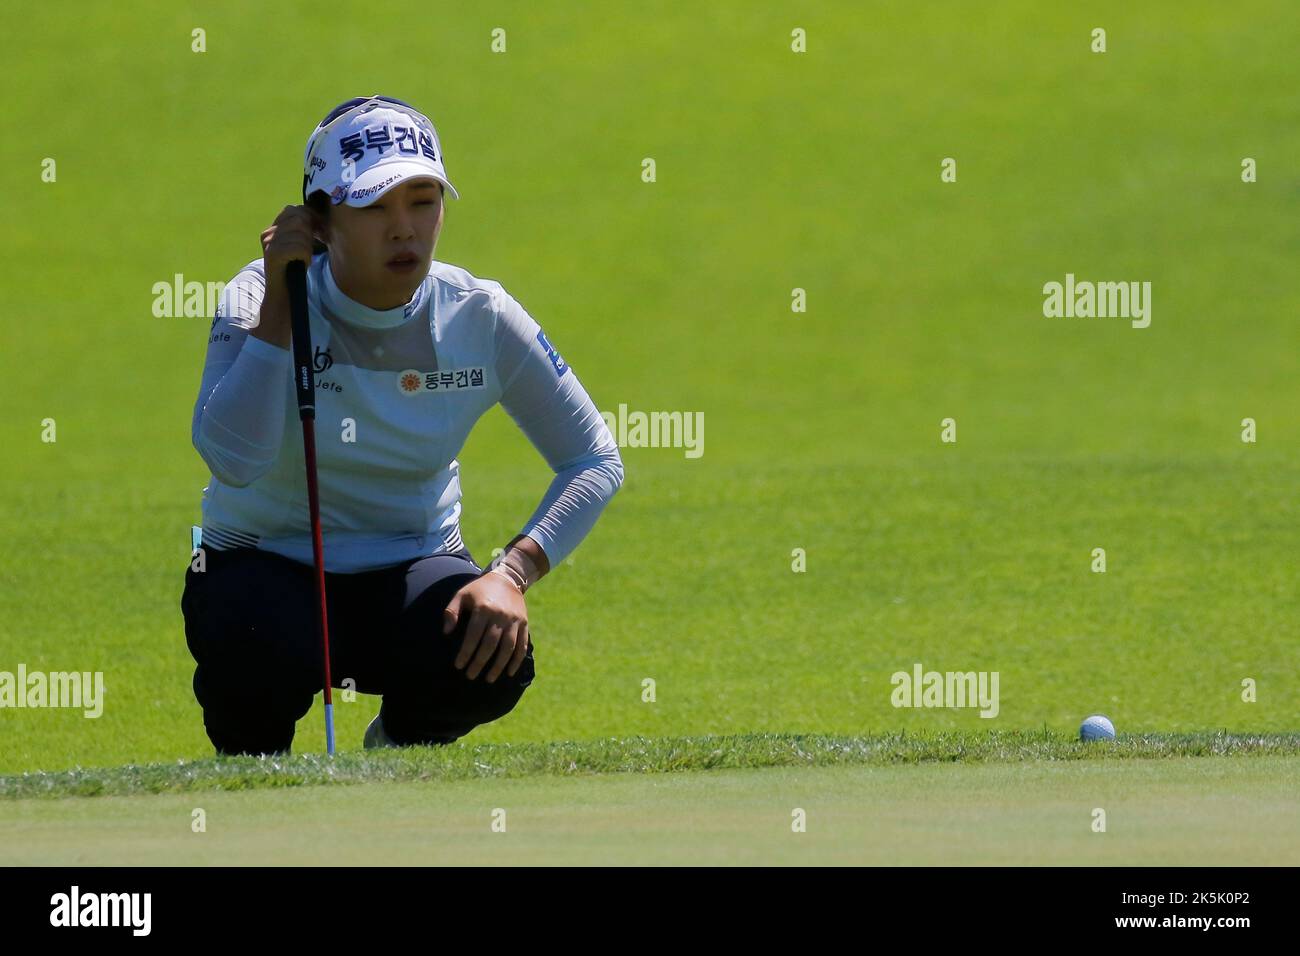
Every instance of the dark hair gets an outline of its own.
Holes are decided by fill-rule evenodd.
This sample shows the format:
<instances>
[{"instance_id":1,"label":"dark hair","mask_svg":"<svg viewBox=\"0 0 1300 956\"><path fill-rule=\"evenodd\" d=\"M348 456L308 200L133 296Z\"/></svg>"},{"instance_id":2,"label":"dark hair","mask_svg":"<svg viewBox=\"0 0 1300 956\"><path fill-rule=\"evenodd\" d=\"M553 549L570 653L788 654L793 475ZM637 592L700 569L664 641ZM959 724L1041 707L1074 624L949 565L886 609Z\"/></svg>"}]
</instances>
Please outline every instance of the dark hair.
<instances>
[{"instance_id":1,"label":"dark hair","mask_svg":"<svg viewBox=\"0 0 1300 956\"><path fill-rule=\"evenodd\" d=\"M330 217L330 203L328 195L322 190L316 190L306 197L305 205L319 216L327 224ZM327 251L327 246L318 239L313 238L313 256Z\"/></svg>"}]
</instances>

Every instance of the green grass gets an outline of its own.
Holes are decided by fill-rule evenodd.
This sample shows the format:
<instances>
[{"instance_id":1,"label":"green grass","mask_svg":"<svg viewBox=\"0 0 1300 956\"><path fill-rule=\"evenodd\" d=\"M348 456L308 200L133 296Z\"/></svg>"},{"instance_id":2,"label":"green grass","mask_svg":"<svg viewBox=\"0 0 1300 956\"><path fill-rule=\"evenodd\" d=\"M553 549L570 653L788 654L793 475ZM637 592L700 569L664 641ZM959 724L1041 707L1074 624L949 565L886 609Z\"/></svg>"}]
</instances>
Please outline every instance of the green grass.
<instances>
[{"instance_id":1,"label":"green grass","mask_svg":"<svg viewBox=\"0 0 1300 956\"><path fill-rule=\"evenodd\" d=\"M443 748L416 747L337 755L301 754L212 758L196 761L0 776L0 798L118 796L157 793L278 789L318 785L619 773L654 774L736 769L950 763L959 764L1239 756L1300 756L1300 734L1244 736L1225 733L1121 737L1113 742L1084 743L1045 731L1038 733L1005 732L920 735L897 734L877 738L812 735L745 735L733 737L604 739L578 742L467 745L462 742Z\"/></svg>"},{"instance_id":2,"label":"green grass","mask_svg":"<svg viewBox=\"0 0 1300 956\"><path fill-rule=\"evenodd\" d=\"M23 800L0 803L0 865L299 865L724 865L954 865L981 864L1089 865L1294 865L1300 855L1300 818L1295 814L1294 787L1300 759L1293 755L1142 760L1025 761L1013 763L827 766L664 774L614 774L378 783L294 791L212 792L73 800ZM1096 809L1105 810L1106 833L1092 832ZM806 815L806 832L792 832L797 808ZM193 831L200 809L205 831ZM493 832L493 821L504 821L505 832Z\"/></svg>"},{"instance_id":3,"label":"green grass","mask_svg":"<svg viewBox=\"0 0 1300 956\"><path fill-rule=\"evenodd\" d=\"M1300 669L1300 595L1293 574L1300 543L1300 401L1296 215L1300 12L1292 2L1045 3L803 4L797 10L732 3L661 3L609 10L507 2L479 12L393 3L373 15L403 30L347 32L309 5L148 3L78 10L20 2L0 50L13 94L0 163L12 172L0 245L0 670L104 670L105 715L94 721L66 711L0 710L0 774L66 770L113 793L148 763L218 775L193 697L178 600L206 470L188 442L208 323L151 316L152 284L172 277L225 281L259 252L258 234L297 193L302 142L322 113L347 95L383 90L427 108L437 124L461 201L450 203L437 257L503 282L543 325L602 409L704 411L705 456L691 461L679 449L625 448L626 485L574 558L528 594L539 676L515 712L469 737L540 763L592 739L908 735L1050 732L1063 742L1088 712L1107 712L1125 735L1294 733ZM518 532L550 480L545 464L502 412L486 415L461 455L465 538L480 561ZM1153 324L1043 318L1041 286L1064 276L1153 282ZM919 661L928 669L1000 672L1001 713L892 708L889 675ZM376 699L337 706L341 747L355 752ZM324 749L318 708L301 721L296 751ZM1106 27L1111 52L1089 53L1089 31ZM1239 182L1241 157L1258 159L1259 182ZM940 445L940 420L957 419L959 443ZM808 30L808 54L788 51L793 26ZM944 156L958 158L958 183L939 183ZM488 52L495 26L508 29L509 53ZM792 288L808 290L808 313L789 312ZM190 53L190 30L207 29L208 53ZM1259 422L1258 444L1238 440L1246 416ZM658 160L658 182L639 181L644 156ZM39 181L44 157L58 160L57 183ZM1107 573L1089 573L1095 547L1107 549ZM792 549L807 550L807 573L791 573ZM57 420L58 442L39 441L44 418ZM337 768L381 766L344 753Z\"/></svg>"}]
</instances>

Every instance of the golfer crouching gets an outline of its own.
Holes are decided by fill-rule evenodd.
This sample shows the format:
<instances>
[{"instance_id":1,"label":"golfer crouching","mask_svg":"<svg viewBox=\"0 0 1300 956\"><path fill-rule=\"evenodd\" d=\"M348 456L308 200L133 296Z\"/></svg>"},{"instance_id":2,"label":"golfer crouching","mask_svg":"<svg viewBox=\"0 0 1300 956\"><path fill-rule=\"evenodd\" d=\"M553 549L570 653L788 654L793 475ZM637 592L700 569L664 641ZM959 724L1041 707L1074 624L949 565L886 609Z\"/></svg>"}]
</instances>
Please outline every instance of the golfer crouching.
<instances>
[{"instance_id":1,"label":"golfer crouching","mask_svg":"<svg viewBox=\"0 0 1300 956\"><path fill-rule=\"evenodd\" d=\"M284 753L325 682L302 438L294 389L286 267L291 260L306 263L316 405L317 478L324 557L332 686L382 696L382 706L365 733L365 747L449 743L512 710L536 675L525 593L585 538L624 477L618 447L587 391L535 320L499 283L433 259L447 195L459 197L447 178L438 136L428 118L404 102L376 96L341 103L315 128L304 152L303 206L287 206L261 236L263 256L242 268L226 288L210 334L192 429L193 443L212 473L202 500L202 555L187 571L181 602L188 648L196 663L193 685L208 736L219 754ZM458 454L476 421L499 402L556 473L527 523L485 573L462 542Z\"/></svg>"}]
</instances>

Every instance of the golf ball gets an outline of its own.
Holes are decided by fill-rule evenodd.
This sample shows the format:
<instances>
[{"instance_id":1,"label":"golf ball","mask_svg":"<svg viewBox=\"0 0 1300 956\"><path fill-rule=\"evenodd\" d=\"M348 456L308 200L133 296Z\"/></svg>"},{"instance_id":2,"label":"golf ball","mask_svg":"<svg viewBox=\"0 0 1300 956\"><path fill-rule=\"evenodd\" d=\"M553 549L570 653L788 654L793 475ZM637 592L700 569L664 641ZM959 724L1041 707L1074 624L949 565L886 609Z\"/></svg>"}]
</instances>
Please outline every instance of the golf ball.
<instances>
[{"instance_id":1,"label":"golf ball","mask_svg":"<svg viewBox=\"0 0 1300 956\"><path fill-rule=\"evenodd\" d=\"M1110 719L1103 715L1096 714L1087 717L1080 726L1079 736L1082 741L1114 740L1116 735L1114 726Z\"/></svg>"}]
</instances>

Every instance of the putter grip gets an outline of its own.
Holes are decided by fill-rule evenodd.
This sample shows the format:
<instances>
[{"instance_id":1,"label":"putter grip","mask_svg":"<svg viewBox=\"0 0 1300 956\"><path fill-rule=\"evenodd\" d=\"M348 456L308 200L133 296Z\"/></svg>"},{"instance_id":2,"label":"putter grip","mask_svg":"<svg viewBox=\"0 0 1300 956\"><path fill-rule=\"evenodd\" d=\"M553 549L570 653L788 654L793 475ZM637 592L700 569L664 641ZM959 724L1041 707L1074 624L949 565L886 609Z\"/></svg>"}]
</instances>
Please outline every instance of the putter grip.
<instances>
[{"instance_id":1,"label":"putter grip","mask_svg":"<svg viewBox=\"0 0 1300 956\"><path fill-rule=\"evenodd\" d=\"M307 294L306 266L302 261L293 260L286 265L286 282L290 301L291 333L294 367L294 379L297 396L300 419L315 418L315 394Z\"/></svg>"}]
</instances>

